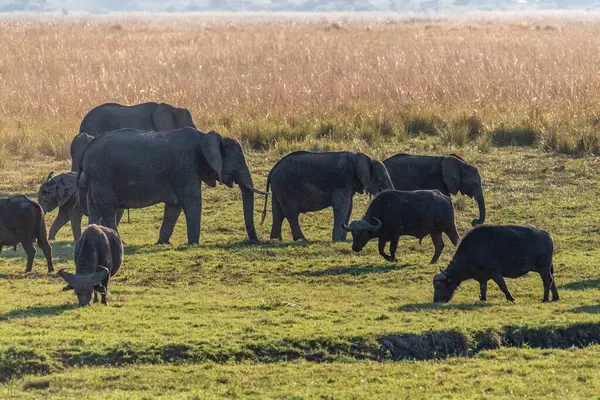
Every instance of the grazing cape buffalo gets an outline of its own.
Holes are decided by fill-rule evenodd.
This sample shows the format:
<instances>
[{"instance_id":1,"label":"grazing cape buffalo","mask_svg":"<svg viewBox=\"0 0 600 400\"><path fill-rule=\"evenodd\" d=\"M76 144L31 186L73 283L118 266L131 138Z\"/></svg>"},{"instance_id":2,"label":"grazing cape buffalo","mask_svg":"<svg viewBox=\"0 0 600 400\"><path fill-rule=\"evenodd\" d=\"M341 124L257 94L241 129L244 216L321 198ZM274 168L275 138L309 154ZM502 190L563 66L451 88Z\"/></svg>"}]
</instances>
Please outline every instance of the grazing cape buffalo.
<instances>
[{"instance_id":1,"label":"grazing cape buffalo","mask_svg":"<svg viewBox=\"0 0 600 400\"><path fill-rule=\"evenodd\" d=\"M48 272L53 272L54 270L52 259L52 249L48 241L44 217L44 212L41 206L36 202L22 195L0 199L0 253L3 246L11 246L15 247L21 243L27 255L27 263L26 272L31 272L34 259L37 251L33 245L34 240L37 240L37 244L43 251L47 261L48 268Z\"/></svg>"},{"instance_id":2,"label":"grazing cape buffalo","mask_svg":"<svg viewBox=\"0 0 600 400\"><path fill-rule=\"evenodd\" d=\"M68 283L62 290L75 290L80 306L90 305L93 293L94 303L98 302L97 292L102 295L102 304L107 305L106 295L108 290L109 278L117 273L123 261L123 244L116 231L105 227L91 224L84 232L76 244L74 254L74 260L76 268L76 273L72 274L62 269L57 273Z\"/></svg>"},{"instance_id":3,"label":"grazing cape buffalo","mask_svg":"<svg viewBox=\"0 0 600 400\"><path fill-rule=\"evenodd\" d=\"M430 263L435 263L441 254L444 246L441 234L445 232L455 246L458 241L458 234L456 229L453 205L451 199L436 190L401 191L394 190L383 192L374 198L362 220L352 221L349 226L344 223L343 229L352 233L353 241L352 249L357 252L361 251L368 241L373 238L379 238L379 254L384 257L387 261L394 262L399 238L403 235L413 236L421 240L430 234L436 250ZM390 241L390 255L385 254L385 245Z\"/></svg>"},{"instance_id":4,"label":"grazing cape buffalo","mask_svg":"<svg viewBox=\"0 0 600 400\"><path fill-rule=\"evenodd\" d=\"M474 279L480 283L480 299L485 302L487 294L487 283L490 279L494 280L510 302L515 300L509 291L503 277L514 278L520 277L531 271L539 273L542 279L544 287L543 302L547 302L551 290L553 301L558 301L559 297L553 277L554 272L552 260L553 256L553 241L550 235L544 231L531 226L521 225L482 225L474 228L463 237L453 259L445 270L440 269L440 273L436 274L433 280L434 290L434 302L448 302L459 285L467 279Z\"/></svg>"}]
</instances>

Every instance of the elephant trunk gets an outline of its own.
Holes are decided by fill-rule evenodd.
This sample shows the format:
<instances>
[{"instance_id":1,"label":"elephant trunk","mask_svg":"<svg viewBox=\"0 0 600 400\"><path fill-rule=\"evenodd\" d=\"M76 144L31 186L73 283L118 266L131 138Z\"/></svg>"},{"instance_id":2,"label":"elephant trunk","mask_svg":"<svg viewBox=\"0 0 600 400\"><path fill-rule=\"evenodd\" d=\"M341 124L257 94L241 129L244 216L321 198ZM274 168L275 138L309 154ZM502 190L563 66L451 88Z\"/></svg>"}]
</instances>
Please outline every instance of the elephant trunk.
<instances>
[{"instance_id":1,"label":"elephant trunk","mask_svg":"<svg viewBox=\"0 0 600 400\"><path fill-rule=\"evenodd\" d=\"M472 221L472 225L474 226L479 224L483 224L485 222L486 214L485 204L484 197L482 193L481 193L474 197L477 202L479 210L479 219L475 219Z\"/></svg>"},{"instance_id":2,"label":"elephant trunk","mask_svg":"<svg viewBox=\"0 0 600 400\"><path fill-rule=\"evenodd\" d=\"M246 229L250 242L257 243L258 239L254 223L254 192L261 192L254 189L254 188L249 171L246 169L240 174L239 185L242 196L244 218Z\"/></svg>"}]
</instances>

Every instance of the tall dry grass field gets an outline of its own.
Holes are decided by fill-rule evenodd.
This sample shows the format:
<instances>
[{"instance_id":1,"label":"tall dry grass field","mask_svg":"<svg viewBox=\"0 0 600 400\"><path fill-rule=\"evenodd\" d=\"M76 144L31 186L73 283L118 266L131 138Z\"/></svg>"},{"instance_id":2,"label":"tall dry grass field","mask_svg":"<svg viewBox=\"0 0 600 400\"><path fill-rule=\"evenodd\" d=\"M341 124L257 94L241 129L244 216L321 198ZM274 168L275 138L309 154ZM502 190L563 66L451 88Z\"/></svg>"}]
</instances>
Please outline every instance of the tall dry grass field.
<instances>
[{"instance_id":1,"label":"tall dry grass field","mask_svg":"<svg viewBox=\"0 0 600 400\"><path fill-rule=\"evenodd\" d=\"M509 129L532 131L535 140L550 134L544 143L558 149L566 134L594 138L600 110L600 28L578 27L573 24L554 25L494 24L490 26L445 24L425 26L402 24L345 24L213 25L209 27L193 21L72 21L4 21L0 27L0 137L3 146L28 158L38 153L68 158L68 143L86 112L98 104L109 102L132 104L147 101L167 102L189 108L200 127L247 139L255 149L265 149L278 140L306 141L315 134L323 136L336 132L346 136L360 135L368 141L387 131L395 135L431 130L446 135L459 146L464 140L454 140L462 120L474 115L489 133Z\"/></svg>"}]
</instances>

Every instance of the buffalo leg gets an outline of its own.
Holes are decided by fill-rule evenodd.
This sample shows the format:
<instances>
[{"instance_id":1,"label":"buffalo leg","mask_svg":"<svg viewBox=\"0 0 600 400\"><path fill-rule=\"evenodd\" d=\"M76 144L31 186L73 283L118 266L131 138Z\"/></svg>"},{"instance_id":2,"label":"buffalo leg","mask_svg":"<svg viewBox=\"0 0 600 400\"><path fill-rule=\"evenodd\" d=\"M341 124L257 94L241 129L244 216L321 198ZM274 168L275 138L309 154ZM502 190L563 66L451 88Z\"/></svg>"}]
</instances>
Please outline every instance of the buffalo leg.
<instances>
[{"instance_id":1,"label":"buffalo leg","mask_svg":"<svg viewBox=\"0 0 600 400\"><path fill-rule=\"evenodd\" d=\"M98 303L98 293L99 292L95 291L94 290L93 303Z\"/></svg>"},{"instance_id":2,"label":"buffalo leg","mask_svg":"<svg viewBox=\"0 0 600 400\"><path fill-rule=\"evenodd\" d=\"M452 225L451 227L445 230L445 232L448 237L451 241L454 246L457 246L459 240L459 236L455 225Z\"/></svg>"},{"instance_id":3,"label":"buffalo leg","mask_svg":"<svg viewBox=\"0 0 600 400\"><path fill-rule=\"evenodd\" d=\"M397 262L397 260L395 256L396 254L397 249L400 236L400 234L398 234L394 233L391 239L390 244L390 261L393 262Z\"/></svg>"},{"instance_id":4,"label":"buffalo leg","mask_svg":"<svg viewBox=\"0 0 600 400\"><path fill-rule=\"evenodd\" d=\"M431 237L435 250L434 254L431 260L430 264L435 264L439 258L443 250L445 245L444 244L441 232L431 232Z\"/></svg>"},{"instance_id":5,"label":"buffalo leg","mask_svg":"<svg viewBox=\"0 0 600 400\"><path fill-rule=\"evenodd\" d=\"M275 239L282 240L282 224L285 218L285 216L281 207L276 199L274 195L272 197L272 226L270 235L270 239Z\"/></svg>"},{"instance_id":6,"label":"buffalo leg","mask_svg":"<svg viewBox=\"0 0 600 400\"><path fill-rule=\"evenodd\" d=\"M378 246L379 254L387 261L392 262L392 257L386 254L385 251L385 247L387 243L387 241L385 238L381 237L379 239Z\"/></svg>"},{"instance_id":7,"label":"buffalo leg","mask_svg":"<svg viewBox=\"0 0 600 400\"><path fill-rule=\"evenodd\" d=\"M37 251L36 250L31 241L24 241L23 240L22 245L27 255L27 265L25 273L30 272L31 272L33 265L34 259Z\"/></svg>"},{"instance_id":8,"label":"buffalo leg","mask_svg":"<svg viewBox=\"0 0 600 400\"><path fill-rule=\"evenodd\" d=\"M104 287L104 292L102 293L101 291L101 304L106 305L108 305L107 301L108 289L108 285L110 277L110 273L102 282L102 286Z\"/></svg>"},{"instance_id":9,"label":"buffalo leg","mask_svg":"<svg viewBox=\"0 0 600 400\"><path fill-rule=\"evenodd\" d=\"M506 299L513 302L515 301L515 299L511 294L509 291L505 281L503 277L501 276L497 276L493 278L493 279L500 289L505 295Z\"/></svg>"},{"instance_id":10,"label":"buffalo leg","mask_svg":"<svg viewBox=\"0 0 600 400\"><path fill-rule=\"evenodd\" d=\"M334 225L332 233L332 241L345 241L348 233L342 228L342 224L347 221L348 216L351 211L352 204L352 193L349 194L341 190L335 190L332 196L332 201L334 216Z\"/></svg>"},{"instance_id":11,"label":"buffalo leg","mask_svg":"<svg viewBox=\"0 0 600 400\"><path fill-rule=\"evenodd\" d=\"M69 212L65 206L59 208L59 211L50 228L48 239L50 240L54 240L58 232L69 220Z\"/></svg>"},{"instance_id":12,"label":"buffalo leg","mask_svg":"<svg viewBox=\"0 0 600 400\"><path fill-rule=\"evenodd\" d=\"M48 238L42 237L38 239L37 243L38 245L42 250L46 259L48 268L48 273L50 273L54 271L54 269L52 257L52 248L49 243L47 239Z\"/></svg>"},{"instance_id":13,"label":"buffalo leg","mask_svg":"<svg viewBox=\"0 0 600 400\"><path fill-rule=\"evenodd\" d=\"M480 286L480 301L486 301L487 299L487 280L483 281L481 281L479 282Z\"/></svg>"},{"instance_id":14,"label":"buffalo leg","mask_svg":"<svg viewBox=\"0 0 600 400\"><path fill-rule=\"evenodd\" d=\"M163 220L160 231L158 240L156 244L169 244L170 237L172 236L173 231L182 209L181 205L171 205L165 204L165 207L163 216Z\"/></svg>"}]
</instances>

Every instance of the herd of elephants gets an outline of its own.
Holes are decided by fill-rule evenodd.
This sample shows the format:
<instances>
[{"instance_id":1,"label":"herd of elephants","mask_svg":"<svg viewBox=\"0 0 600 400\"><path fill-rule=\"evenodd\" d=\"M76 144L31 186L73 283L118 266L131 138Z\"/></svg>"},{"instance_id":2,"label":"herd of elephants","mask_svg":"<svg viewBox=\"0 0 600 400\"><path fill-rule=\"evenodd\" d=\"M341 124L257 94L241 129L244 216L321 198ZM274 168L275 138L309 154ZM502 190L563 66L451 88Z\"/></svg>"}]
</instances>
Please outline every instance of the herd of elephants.
<instances>
[{"instance_id":1,"label":"herd of elephants","mask_svg":"<svg viewBox=\"0 0 600 400\"><path fill-rule=\"evenodd\" d=\"M352 236L352 249L359 253L370 239L378 239L379 254L388 261L394 262L399 238L403 235L414 236L420 240L429 235L436 249L430 263L437 261L444 247L442 233L446 234L457 249L449 265L433 277L434 302L448 302L462 281L473 279L480 283L480 300L486 300L487 282L492 279L510 301L514 300L506 285L504 277L515 278L532 271L540 273L544 288L543 301L547 301L551 291L553 302L559 298L553 276L553 241L548 233L528 225L485 225L486 211L480 174L476 168L457 155L433 156L398 154L380 162L363 153L298 151L287 155L278 161L269 173L265 192L256 189L241 146L235 139L224 137L214 131L204 133L197 130L189 110L168 105L151 102L131 106L109 103L96 107L85 116L71 145L72 171L54 176L50 173L39 189L38 203L22 195L0 199L0 247L22 245L27 255L27 272L31 271L35 254L34 240L44 252L50 273L54 271L50 243L69 220L76 243L74 252L75 274L60 269L59 274L67 283L64 290L74 290L81 306L98 301L98 293L105 305L109 278L117 273L123 260L123 244L116 229L124 211L164 203L164 213L157 244L168 244L182 209L186 219L188 244L199 243L202 204L201 193L202 181L213 188L218 182L232 188L235 183L241 190L246 231L250 242L258 242L254 221L254 194L265 195L262 223L266 217L267 199L271 196L272 224L270 239L281 239L282 222L287 219L294 240L306 240L298 221L299 214L332 207L334 215L332 241L344 241L349 231ZM479 209L479 218L472 221L473 228L459 241L451 196L459 192L475 199ZM374 196L363 219L350 222L354 193L367 193ZM47 235L44 214L57 208L58 213ZM82 215L89 217L89 227L81 234ZM389 241L389 254L384 250Z\"/></svg>"}]
</instances>

